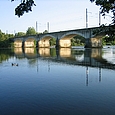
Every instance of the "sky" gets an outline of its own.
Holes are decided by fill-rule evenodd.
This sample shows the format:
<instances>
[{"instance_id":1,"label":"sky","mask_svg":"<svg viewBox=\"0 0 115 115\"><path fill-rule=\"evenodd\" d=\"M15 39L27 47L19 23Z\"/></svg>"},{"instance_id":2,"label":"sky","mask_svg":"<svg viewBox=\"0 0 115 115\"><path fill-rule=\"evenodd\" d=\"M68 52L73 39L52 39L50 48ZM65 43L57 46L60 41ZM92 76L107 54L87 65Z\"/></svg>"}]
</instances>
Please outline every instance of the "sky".
<instances>
[{"instance_id":1,"label":"sky","mask_svg":"<svg viewBox=\"0 0 115 115\"><path fill-rule=\"evenodd\" d=\"M14 34L18 32L26 32L29 26L30 27L34 27L36 30L36 21L37 23L37 30L38 32L42 32L48 29L48 22L49 24L49 32L55 32L60 31L77 29L86 28L86 7L88 12L87 14L88 16L88 27L98 27L99 25L99 11L100 7L95 5L95 3L91 3L90 0L34 0L36 5L37 6L33 6L32 11L33 12L26 13L22 16L19 19L19 17L15 15L15 9L18 4L19 6L19 4L21 0L17 0L13 2L10 1L12 0L0 0L0 30L5 33ZM109 24L111 21L110 17L107 17L105 18L101 16L101 24L105 24L105 23Z\"/></svg>"}]
</instances>

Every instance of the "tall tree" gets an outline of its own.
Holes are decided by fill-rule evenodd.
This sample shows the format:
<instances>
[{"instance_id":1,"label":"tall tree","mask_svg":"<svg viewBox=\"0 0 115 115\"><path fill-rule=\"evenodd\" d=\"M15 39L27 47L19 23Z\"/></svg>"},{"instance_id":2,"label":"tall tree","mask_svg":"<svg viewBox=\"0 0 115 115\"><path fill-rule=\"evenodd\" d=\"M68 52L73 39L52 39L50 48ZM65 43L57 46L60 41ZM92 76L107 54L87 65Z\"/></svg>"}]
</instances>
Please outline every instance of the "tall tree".
<instances>
[{"instance_id":1,"label":"tall tree","mask_svg":"<svg viewBox=\"0 0 115 115\"><path fill-rule=\"evenodd\" d=\"M14 35L17 37L23 36L27 35L23 32L19 32Z\"/></svg>"},{"instance_id":2,"label":"tall tree","mask_svg":"<svg viewBox=\"0 0 115 115\"><path fill-rule=\"evenodd\" d=\"M26 30L26 35L35 35L36 33L35 29L33 28L35 27L29 27L27 31Z\"/></svg>"},{"instance_id":3,"label":"tall tree","mask_svg":"<svg viewBox=\"0 0 115 115\"><path fill-rule=\"evenodd\" d=\"M91 2L95 2L96 5L100 6L100 11L103 17L104 16L105 17L107 13L108 15L111 11L112 15L111 18L112 20L112 24L111 22L109 26L111 27L107 30L106 29L107 34L109 34L112 38L115 34L115 0L90 0Z\"/></svg>"},{"instance_id":4,"label":"tall tree","mask_svg":"<svg viewBox=\"0 0 115 115\"><path fill-rule=\"evenodd\" d=\"M19 16L18 17L22 16L25 12L28 13L30 11L32 11L32 6L36 6L34 2L34 0L22 0L19 2L21 2L15 9L15 15ZM11 2L15 1L16 0L11 0Z\"/></svg>"},{"instance_id":5,"label":"tall tree","mask_svg":"<svg viewBox=\"0 0 115 115\"><path fill-rule=\"evenodd\" d=\"M115 24L115 0L90 0L91 2L95 2L96 4L96 5L100 6L100 9L103 16L106 16L106 13L110 14L108 13L112 12L113 16L112 17L113 24Z\"/></svg>"}]
</instances>

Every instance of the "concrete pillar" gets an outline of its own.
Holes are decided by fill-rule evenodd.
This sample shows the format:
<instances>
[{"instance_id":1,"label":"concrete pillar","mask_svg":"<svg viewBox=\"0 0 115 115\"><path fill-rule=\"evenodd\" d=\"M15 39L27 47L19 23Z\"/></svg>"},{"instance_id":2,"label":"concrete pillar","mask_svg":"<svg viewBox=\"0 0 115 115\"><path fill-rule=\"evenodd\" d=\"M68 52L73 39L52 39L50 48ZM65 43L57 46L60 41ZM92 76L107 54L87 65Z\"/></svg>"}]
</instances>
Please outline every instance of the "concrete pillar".
<instances>
[{"instance_id":1,"label":"concrete pillar","mask_svg":"<svg viewBox=\"0 0 115 115\"><path fill-rule=\"evenodd\" d=\"M22 48L26 46L24 46L25 42L26 41L22 41Z\"/></svg>"},{"instance_id":2,"label":"concrete pillar","mask_svg":"<svg viewBox=\"0 0 115 115\"><path fill-rule=\"evenodd\" d=\"M92 47L91 40L90 38L86 38L85 41L85 48L91 48Z\"/></svg>"},{"instance_id":3,"label":"concrete pillar","mask_svg":"<svg viewBox=\"0 0 115 115\"><path fill-rule=\"evenodd\" d=\"M57 37L56 42L56 49L60 48L59 47L59 39Z\"/></svg>"},{"instance_id":4,"label":"concrete pillar","mask_svg":"<svg viewBox=\"0 0 115 115\"><path fill-rule=\"evenodd\" d=\"M95 48L102 48L102 39L100 38L91 38L92 47Z\"/></svg>"},{"instance_id":5,"label":"concrete pillar","mask_svg":"<svg viewBox=\"0 0 115 115\"><path fill-rule=\"evenodd\" d=\"M86 39L85 42L85 48L102 48L102 39L100 38L89 38L91 39Z\"/></svg>"},{"instance_id":6,"label":"concrete pillar","mask_svg":"<svg viewBox=\"0 0 115 115\"><path fill-rule=\"evenodd\" d=\"M39 41L40 40L36 41L36 47L39 47Z\"/></svg>"}]
</instances>

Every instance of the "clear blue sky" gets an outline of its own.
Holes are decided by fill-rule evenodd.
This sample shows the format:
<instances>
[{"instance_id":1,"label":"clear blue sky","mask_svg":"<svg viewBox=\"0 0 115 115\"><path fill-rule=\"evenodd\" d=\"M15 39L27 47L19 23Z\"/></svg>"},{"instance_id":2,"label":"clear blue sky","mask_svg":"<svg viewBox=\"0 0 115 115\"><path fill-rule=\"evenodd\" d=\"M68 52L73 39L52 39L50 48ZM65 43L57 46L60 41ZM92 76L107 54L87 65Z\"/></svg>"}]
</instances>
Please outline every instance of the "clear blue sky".
<instances>
[{"instance_id":1,"label":"clear blue sky","mask_svg":"<svg viewBox=\"0 0 115 115\"><path fill-rule=\"evenodd\" d=\"M99 7L95 5L96 4L90 2L90 0L35 0L36 6L33 7L33 11L28 13L26 13L21 17L16 16L14 12L15 11L15 7L19 4L21 0L17 0L14 2L10 2L10 0L0 0L0 29L4 32L12 33L17 32L27 32L25 31L29 28L27 27L32 27L36 28L36 20L38 24L38 32L42 32L47 29L47 22L49 22L49 27L50 32L67 30L81 28L85 28L86 26L85 19L86 21L86 7L88 10L88 27L95 27L99 25ZM101 18L101 23L110 23L110 21L109 17L105 18Z\"/></svg>"}]
</instances>

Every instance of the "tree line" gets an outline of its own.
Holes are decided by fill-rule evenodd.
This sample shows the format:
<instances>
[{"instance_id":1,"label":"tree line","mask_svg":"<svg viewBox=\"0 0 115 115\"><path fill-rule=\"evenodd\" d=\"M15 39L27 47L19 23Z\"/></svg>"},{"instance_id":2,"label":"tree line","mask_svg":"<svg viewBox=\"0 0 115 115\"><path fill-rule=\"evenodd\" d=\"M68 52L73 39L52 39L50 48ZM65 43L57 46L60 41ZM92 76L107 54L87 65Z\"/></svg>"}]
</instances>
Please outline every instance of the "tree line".
<instances>
[{"instance_id":1,"label":"tree line","mask_svg":"<svg viewBox=\"0 0 115 115\"><path fill-rule=\"evenodd\" d=\"M27 31L25 32L18 32L13 34L3 33L0 29L0 48L9 48L13 47L13 41L12 43L13 40L12 39L16 37L26 36L30 35L43 34L41 33L35 32L37 31L33 28L35 27L28 27ZM56 41L53 37L51 40L50 38L50 42L49 40L51 46L55 45L56 43ZM48 33L48 32L46 29L43 33L44 35L44 33Z\"/></svg>"}]
</instances>

